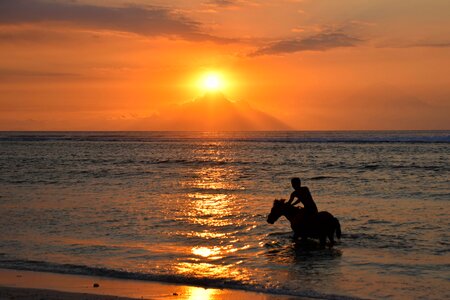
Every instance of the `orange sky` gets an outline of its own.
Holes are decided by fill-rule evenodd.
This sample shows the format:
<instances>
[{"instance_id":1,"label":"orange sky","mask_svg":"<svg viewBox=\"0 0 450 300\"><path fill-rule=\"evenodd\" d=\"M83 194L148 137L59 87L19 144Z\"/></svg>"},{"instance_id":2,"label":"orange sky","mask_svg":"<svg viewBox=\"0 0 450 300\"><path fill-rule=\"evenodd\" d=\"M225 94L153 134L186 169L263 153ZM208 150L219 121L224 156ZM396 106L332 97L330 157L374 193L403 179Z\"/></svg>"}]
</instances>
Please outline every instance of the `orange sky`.
<instances>
[{"instance_id":1,"label":"orange sky","mask_svg":"<svg viewBox=\"0 0 450 300\"><path fill-rule=\"evenodd\" d=\"M450 0L421 1L415 0L332 0L189 0L160 1L144 0L0 0L0 130L88 130L273 129L324 130L355 129L450 129ZM231 113L212 129L208 124L194 121L219 110L201 109L199 105L214 105L197 82L204 74L212 71L223 75L224 86L221 91L232 104L228 109L256 115L228 127L235 115ZM248 127L248 120L278 120ZM186 113L185 123L176 123ZM209 115L206 119L215 119L217 115Z\"/></svg>"}]
</instances>

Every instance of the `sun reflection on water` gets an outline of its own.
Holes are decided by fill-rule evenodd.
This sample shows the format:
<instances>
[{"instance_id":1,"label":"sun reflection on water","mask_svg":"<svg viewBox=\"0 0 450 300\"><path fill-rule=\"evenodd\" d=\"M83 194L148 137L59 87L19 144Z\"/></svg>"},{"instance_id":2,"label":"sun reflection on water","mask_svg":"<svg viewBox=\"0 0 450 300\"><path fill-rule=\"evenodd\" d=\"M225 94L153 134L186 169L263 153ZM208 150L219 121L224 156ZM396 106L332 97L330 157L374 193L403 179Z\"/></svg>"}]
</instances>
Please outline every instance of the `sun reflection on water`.
<instances>
[{"instance_id":1,"label":"sun reflection on water","mask_svg":"<svg viewBox=\"0 0 450 300\"><path fill-rule=\"evenodd\" d=\"M211 149L203 148L197 154L197 159L211 162L218 165L199 168L193 171L194 175L181 184L190 191L185 194L186 204L185 208L182 212L183 221L188 221L190 231L180 230L185 232L185 236L192 237L193 243L185 250L190 251L187 258L179 261L175 266L176 273L201 278L229 279L234 277L237 281L249 279L248 270L238 267L243 262L237 259L233 253L249 248L249 245L239 245L239 240L235 235L243 221L235 218L241 214L241 209L239 195L234 192L244 189L237 182L236 178L241 174L231 165L225 166L219 164L232 158L229 153L221 148L225 145L211 145ZM213 290L199 290L191 293L191 299L213 299Z\"/></svg>"},{"instance_id":2,"label":"sun reflection on water","mask_svg":"<svg viewBox=\"0 0 450 300\"><path fill-rule=\"evenodd\" d=\"M239 176L240 172L237 171L231 167L215 166L216 167L206 167L196 170L192 179L184 183L185 186L199 189L204 190L240 190L244 189L242 186L237 184L235 178Z\"/></svg>"},{"instance_id":3,"label":"sun reflection on water","mask_svg":"<svg viewBox=\"0 0 450 300\"><path fill-rule=\"evenodd\" d=\"M233 213L231 209L230 201L236 197L234 197L224 194L210 194L196 193L187 195L191 200L189 211L186 213L189 218L190 222L209 227L219 227L233 224L231 217Z\"/></svg>"},{"instance_id":4,"label":"sun reflection on water","mask_svg":"<svg viewBox=\"0 0 450 300\"><path fill-rule=\"evenodd\" d=\"M225 254L228 254L236 252L240 250L248 249L251 245L246 245L242 247L239 248L232 245L225 245L227 246L223 246L219 247L220 246L207 247L203 246L199 247L197 246L193 247L191 251L194 255L209 259L211 260L218 259L222 258Z\"/></svg>"},{"instance_id":5,"label":"sun reflection on water","mask_svg":"<svg viewBox=\"0 0 450 300\"><path fill-rule=\"evenodd\" d=\"M209 239L218 239L226 237L227 235L226 233L212 232L208 231L204 231L200 232L193 231L187 234L186 235L186 236L203 238L204 239L208 240Z\"/></svg>"},{"instance_id":6,"label":"sun reflection on water","mask_svg":"<svg viewBox=\"0 0 450 300\"><path fill-rule=\"evenodd\" d=\"M214 289L207 289L196 287L188 287L188 288L186 292L189 298L187 299L192 300L206 300L215 299L219 291L220 290Z\"/></svg>"},{"instance_id":7,"label":"sun reflection on water","mask_svg":"<svg viewBox=\"0 0 450 300\"><path fill-rule=\"evenodd\" d=\"M226 264L226 265L214 263L210 263L202 262L204 263L192 262L179 262L175 267L178 274L181 274L195 277L196 278L203 278L228 279L233 278L237 281L244 281L249 279L250 277L246 270L239 268L234 264Z\"/></svg>"},{"instance_id":8,"label":"sun reflection on water","mask_svg":"<svg viewBox=\"0 0 450 300\"><path fill-rule=\"evenodd\" d=\"M218 247L208 248L210 247L193 247L192 249L192 253L196 255L201 256L206 258L215 257L220 253L220 248ZM220 259L220 256L219 257Z\"/></svg>"}]
</instances>

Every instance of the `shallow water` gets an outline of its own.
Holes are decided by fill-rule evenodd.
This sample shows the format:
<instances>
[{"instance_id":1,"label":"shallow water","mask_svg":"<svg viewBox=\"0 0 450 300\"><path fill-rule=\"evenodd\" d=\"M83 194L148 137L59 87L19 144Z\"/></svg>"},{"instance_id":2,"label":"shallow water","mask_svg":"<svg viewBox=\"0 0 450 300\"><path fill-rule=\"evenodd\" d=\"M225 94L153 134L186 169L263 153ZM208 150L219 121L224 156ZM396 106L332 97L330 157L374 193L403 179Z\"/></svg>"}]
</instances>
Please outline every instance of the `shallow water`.
<instances>
[{"instance_id":1,"label":"shallow water","mask_svg":"<svg viewBox=\"0 0 450 300\"><path fill-rule=\"evenodd\" d=\"M176 282L326 298L340 297L383 298L415 298L440 299L449 297L450 260L449 185L450 131L433 132L338 132L194 133L0 133L0 267L16 268ZM343 231L342 241L333 249L319 250L316 243L295 244L287 221L283 219L270 226L265 220L275 198L288 197L291 190L289 179L298 175L312 192L319 209L329 211L339 218Z\"/></svg>"}]
</instances>

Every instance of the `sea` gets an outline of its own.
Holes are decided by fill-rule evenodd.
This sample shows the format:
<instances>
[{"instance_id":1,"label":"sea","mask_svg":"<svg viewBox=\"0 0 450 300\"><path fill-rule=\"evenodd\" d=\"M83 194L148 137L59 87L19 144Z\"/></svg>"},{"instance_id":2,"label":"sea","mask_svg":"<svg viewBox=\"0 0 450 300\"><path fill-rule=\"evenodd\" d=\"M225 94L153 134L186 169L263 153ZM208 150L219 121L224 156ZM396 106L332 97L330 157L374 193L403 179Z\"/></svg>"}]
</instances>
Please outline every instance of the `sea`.
<instances>
[{"instance_id":1,"label":"sea","mask_svg":"<svg viewBox=\"0 0 450 300\"><path fill-rule=\"evenodd\" d=\"M450 299L450 131L357 131L291 132L0 132L0 268L4 268L176 283L212 288L225 288L322 299ZM292 190L291 177L300 177L303 185L308 187L320 211L328 211L340 220L343 235L333 248L320 248L317 241L295 242L288 220L282 218L272 225L265 221L275 199L288 198Z\"/></svg>"}]
</instances>

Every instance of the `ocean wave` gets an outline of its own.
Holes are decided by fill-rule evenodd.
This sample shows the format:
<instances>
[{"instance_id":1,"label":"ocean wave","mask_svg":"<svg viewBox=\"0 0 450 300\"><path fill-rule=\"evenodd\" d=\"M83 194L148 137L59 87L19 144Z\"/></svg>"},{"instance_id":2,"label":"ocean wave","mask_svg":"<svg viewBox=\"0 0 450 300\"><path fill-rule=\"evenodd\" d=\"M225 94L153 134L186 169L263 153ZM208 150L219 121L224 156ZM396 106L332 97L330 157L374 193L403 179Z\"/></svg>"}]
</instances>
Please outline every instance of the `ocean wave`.
<instances>
[{"instance_id":1,"label":"ocean wave","mask_svg":"<svg viewBox=\"0 0 450 300\"><path fill-rule=\"evenodd\" d=\"M309 178L309 180L321 180L332 179L337 178L339 177L331 176L317 176Z\"/></svg>"},{"instance_id":2,"label":"ocean wave","mask_svg":"<svg viewBox=\"0 0 450 300\"><path fill-rule=\"evenodd\" d=\"M198 278L177 274L161 274L141 273L97 267L93 267L81 265L69 264L58 264L49 262L29 260L7 259L0 259L0 267L3 268L21 270L57 273L63 274L84 275L124 279L162 282L192 285L207 288L222 288L235 289L256 292L272 294L324 299L347 300L355 300L360 298L344 295L327 294L312 290L291 290L275 287L271 287L255 284L249 284L230 279L204 278Z\"/></svg>"}]
</instances>

